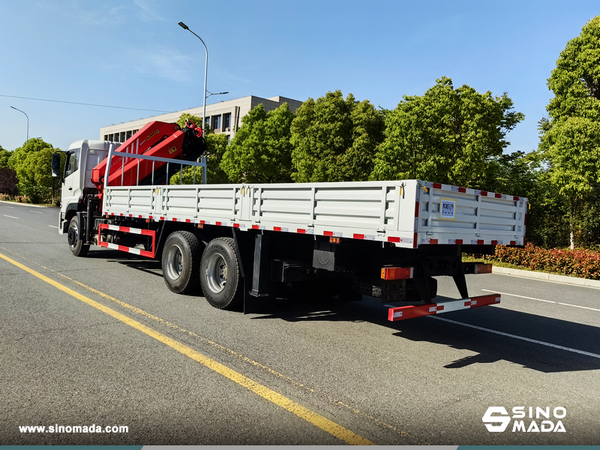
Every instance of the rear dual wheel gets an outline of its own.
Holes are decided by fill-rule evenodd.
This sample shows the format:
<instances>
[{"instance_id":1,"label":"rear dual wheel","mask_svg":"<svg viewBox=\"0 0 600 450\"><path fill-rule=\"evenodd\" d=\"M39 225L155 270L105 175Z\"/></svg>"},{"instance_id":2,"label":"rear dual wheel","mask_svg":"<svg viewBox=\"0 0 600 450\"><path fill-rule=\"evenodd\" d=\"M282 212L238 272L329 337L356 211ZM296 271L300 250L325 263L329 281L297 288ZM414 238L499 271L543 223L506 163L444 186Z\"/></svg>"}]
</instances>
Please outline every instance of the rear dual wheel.
<instances>
[{"instance_id":1,"label":"rear dual wheel","mask_svg":"<svg viewBox=\"0 0 600 450\"><path fill-rule=\"evenodd\" d=\"M163 250L161 259L163 272L163 277L169 289L173 292L180 294L187 294L193 292L198 286L199 280L198 275L201 250L201 244L197 236L190 232L186 231L177 231L170 234L165 243Z\"/></svg>"},{"instance_id":2,"label":"rear dual wheel","mask_svg":"<svg viewBox=\"0 0 600 450\"><path fill-rule=\"evenodd\" d=\"M200 266L200 282L205 297L210 304L215 307L221 309L233 309L241 303L242 299L240 269L240 264L237 255L235 240L231 238L214 238L206 247L202 255Z\"/></svg>"},{"instance_id":3,"label":"rear dual wheel","mask_svg":"<svg viewBox=\"0 0 600 450\"><path fill-rule=\"evenodd\" d=\"M234 238L214 238L202 252L202 244L196 235L187 231L177 231L168 236L163 249L162 258L163 277L170 290L175 293L186 294L193 292L200 283L206 300L213 306L220 309L232 309L238 306L242 300L240 268Z\"/></svg>"}]
</instances>

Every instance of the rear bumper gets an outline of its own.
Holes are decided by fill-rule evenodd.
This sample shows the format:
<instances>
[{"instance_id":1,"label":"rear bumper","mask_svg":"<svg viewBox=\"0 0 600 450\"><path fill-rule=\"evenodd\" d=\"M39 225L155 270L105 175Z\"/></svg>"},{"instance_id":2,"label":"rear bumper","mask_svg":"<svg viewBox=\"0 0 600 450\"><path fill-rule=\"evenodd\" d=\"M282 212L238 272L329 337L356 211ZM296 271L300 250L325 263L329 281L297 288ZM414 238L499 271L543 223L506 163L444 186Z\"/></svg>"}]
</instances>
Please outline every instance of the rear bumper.
<instances>
[{"instance_id":1,"label":"rear bumper","mask_svg":"<svg viewBox=\"0 0 600 450\"><path fill-rule=\"evenodd\" d=\"M499 304L501 300L500 294L491 294L489 295L479 296L466 299L456 300L434 304L430 304L414 306L407 306L391 308L388 311L388 321L396 321L431 315L433 315L465 309L471 309L477 307L496 304Z\"/></svg>"}]
</instances>

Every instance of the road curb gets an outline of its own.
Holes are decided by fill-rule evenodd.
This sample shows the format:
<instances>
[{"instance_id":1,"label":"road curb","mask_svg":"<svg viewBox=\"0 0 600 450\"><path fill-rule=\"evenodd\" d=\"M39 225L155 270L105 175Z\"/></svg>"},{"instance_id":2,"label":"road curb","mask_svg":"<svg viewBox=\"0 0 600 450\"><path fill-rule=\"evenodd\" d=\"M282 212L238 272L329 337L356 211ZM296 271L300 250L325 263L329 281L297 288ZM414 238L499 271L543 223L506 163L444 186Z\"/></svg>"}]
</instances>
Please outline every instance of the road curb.
<instances>
[{"instance_id":1,"label":"road curb","mask_svg":"<svg viewBox=\"0 0 600 450\"><path fill-rule=\"evenodd\" d=\"M497 274L509 275L533 279L557 282L589 287L600 288L600 281L553 274L509 268L493 266L492 269L492 273Z\"/></svg>"},{"instance_id":2,"label":"road curb","mask_svg":"<svg viewBox=\"0 0 600 450\"><path fill-rule=\"evenodd\" d=\"M12 205L17 205L30 207L43 208L54 208L58 206L54 205L38 205L26 203L12 202L0 200L0 204L1 203Z\"/></svg>"}]
</instances>

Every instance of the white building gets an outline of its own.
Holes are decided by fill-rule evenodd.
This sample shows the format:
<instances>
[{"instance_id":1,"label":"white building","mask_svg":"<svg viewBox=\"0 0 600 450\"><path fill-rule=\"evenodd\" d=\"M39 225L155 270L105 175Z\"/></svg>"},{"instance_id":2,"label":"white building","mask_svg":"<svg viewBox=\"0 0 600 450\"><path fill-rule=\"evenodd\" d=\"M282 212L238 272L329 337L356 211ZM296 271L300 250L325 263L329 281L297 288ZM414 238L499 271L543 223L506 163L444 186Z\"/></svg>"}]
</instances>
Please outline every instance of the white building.
<instances>
[{"instance_id":1,"label":"white building","mask_svg":"<svg viewBox=\"0 0 600 450\"><path fill-rule=\"evenodd\" d=\"M234 136L241 125L242 118L252 109L262 103L267 112L276 109L284 103L287 103L291 111L295 112L301 105L301 101L279 96L270 98L264 98L253 96L242 97L242 98L224 101L212 104L206 106L206 123L217 133L225 133L229 139ZM145 125L152 121L160 121L170 123L176 122L182 114L187 113L202 118L203 109L201 105L200 107L165 114L105 127L100 129L100 140L104 140L116 142L124 142Z\"/></svg>"}]
</instances>

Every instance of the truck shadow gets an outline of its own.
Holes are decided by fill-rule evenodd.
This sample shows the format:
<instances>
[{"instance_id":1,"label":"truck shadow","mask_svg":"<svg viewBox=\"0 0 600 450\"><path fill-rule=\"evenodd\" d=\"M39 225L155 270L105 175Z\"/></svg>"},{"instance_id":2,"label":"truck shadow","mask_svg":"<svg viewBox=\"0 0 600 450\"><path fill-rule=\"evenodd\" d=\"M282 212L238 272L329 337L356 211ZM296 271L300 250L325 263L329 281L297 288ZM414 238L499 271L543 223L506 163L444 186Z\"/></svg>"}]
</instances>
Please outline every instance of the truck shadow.
<instances>
[{"instance_id":1,"label":"truck shadow","mask_svg":"<svg viewBox=\"0 0 600 450\"><path fill-rule=\"evenodd\" d=\"M162 278L162 270L160 261L138 256L139 255L125 253L120 251L110 249L105 251L104 249L99 251L90 251L85 258L103 260L112 263L117 263L127 267L139 270Z\"/></svg>"},{"instance_id":2,"label":"truck shadow","mask_svg":"<svg viewBox=\"0 0 600 450\"><path fill-rule=\"evenodd\" d=\"M283 287L278 300L260 301L250 307L248 317L252 320L278 319L293 323L310 321L333 322L368 322L391 330L393 336L413 342L429 342L475 353L469 356L442 366L447 369L460 369L475 364L492 363L504 360L535 370L548 373L569 371L600 370L600 328L583 324L505 309L500 306L492 306L390 323L387 319L387 308L377 299L363 296L363 301L346 303L333 298L306 298L301 296L288 285ZM90 252L87 258L96 258L116 263L162 277L161 262L117 251L104 250L100 252ZM446 301L451 299L439 296L435 301Z\"/></svg>"},{"instance_id":3,"label":"truck shadow","mask_svg":"<svg viewBox=\"0 0 600 450\"><path fill-rule=\"evenodd\" d=\"M253 320L280 319L290 322L311 321L334 321L367 322L390 329L397 338L415 342L426 342L447 346L451 348L473 352L475 354L442 366L446 369L459 369L475 364L492 363L504 360L538 371L546 373L600 369L600 331L598 327L514 311L494 306L424 317L397 322L387 322L387 309L376 299L364 297L363 302L343 303L333 300L302 302L279 302L266 314L253 315ZM439 296L436 301L450 300Z\"/></svg>"}]
</instances>

